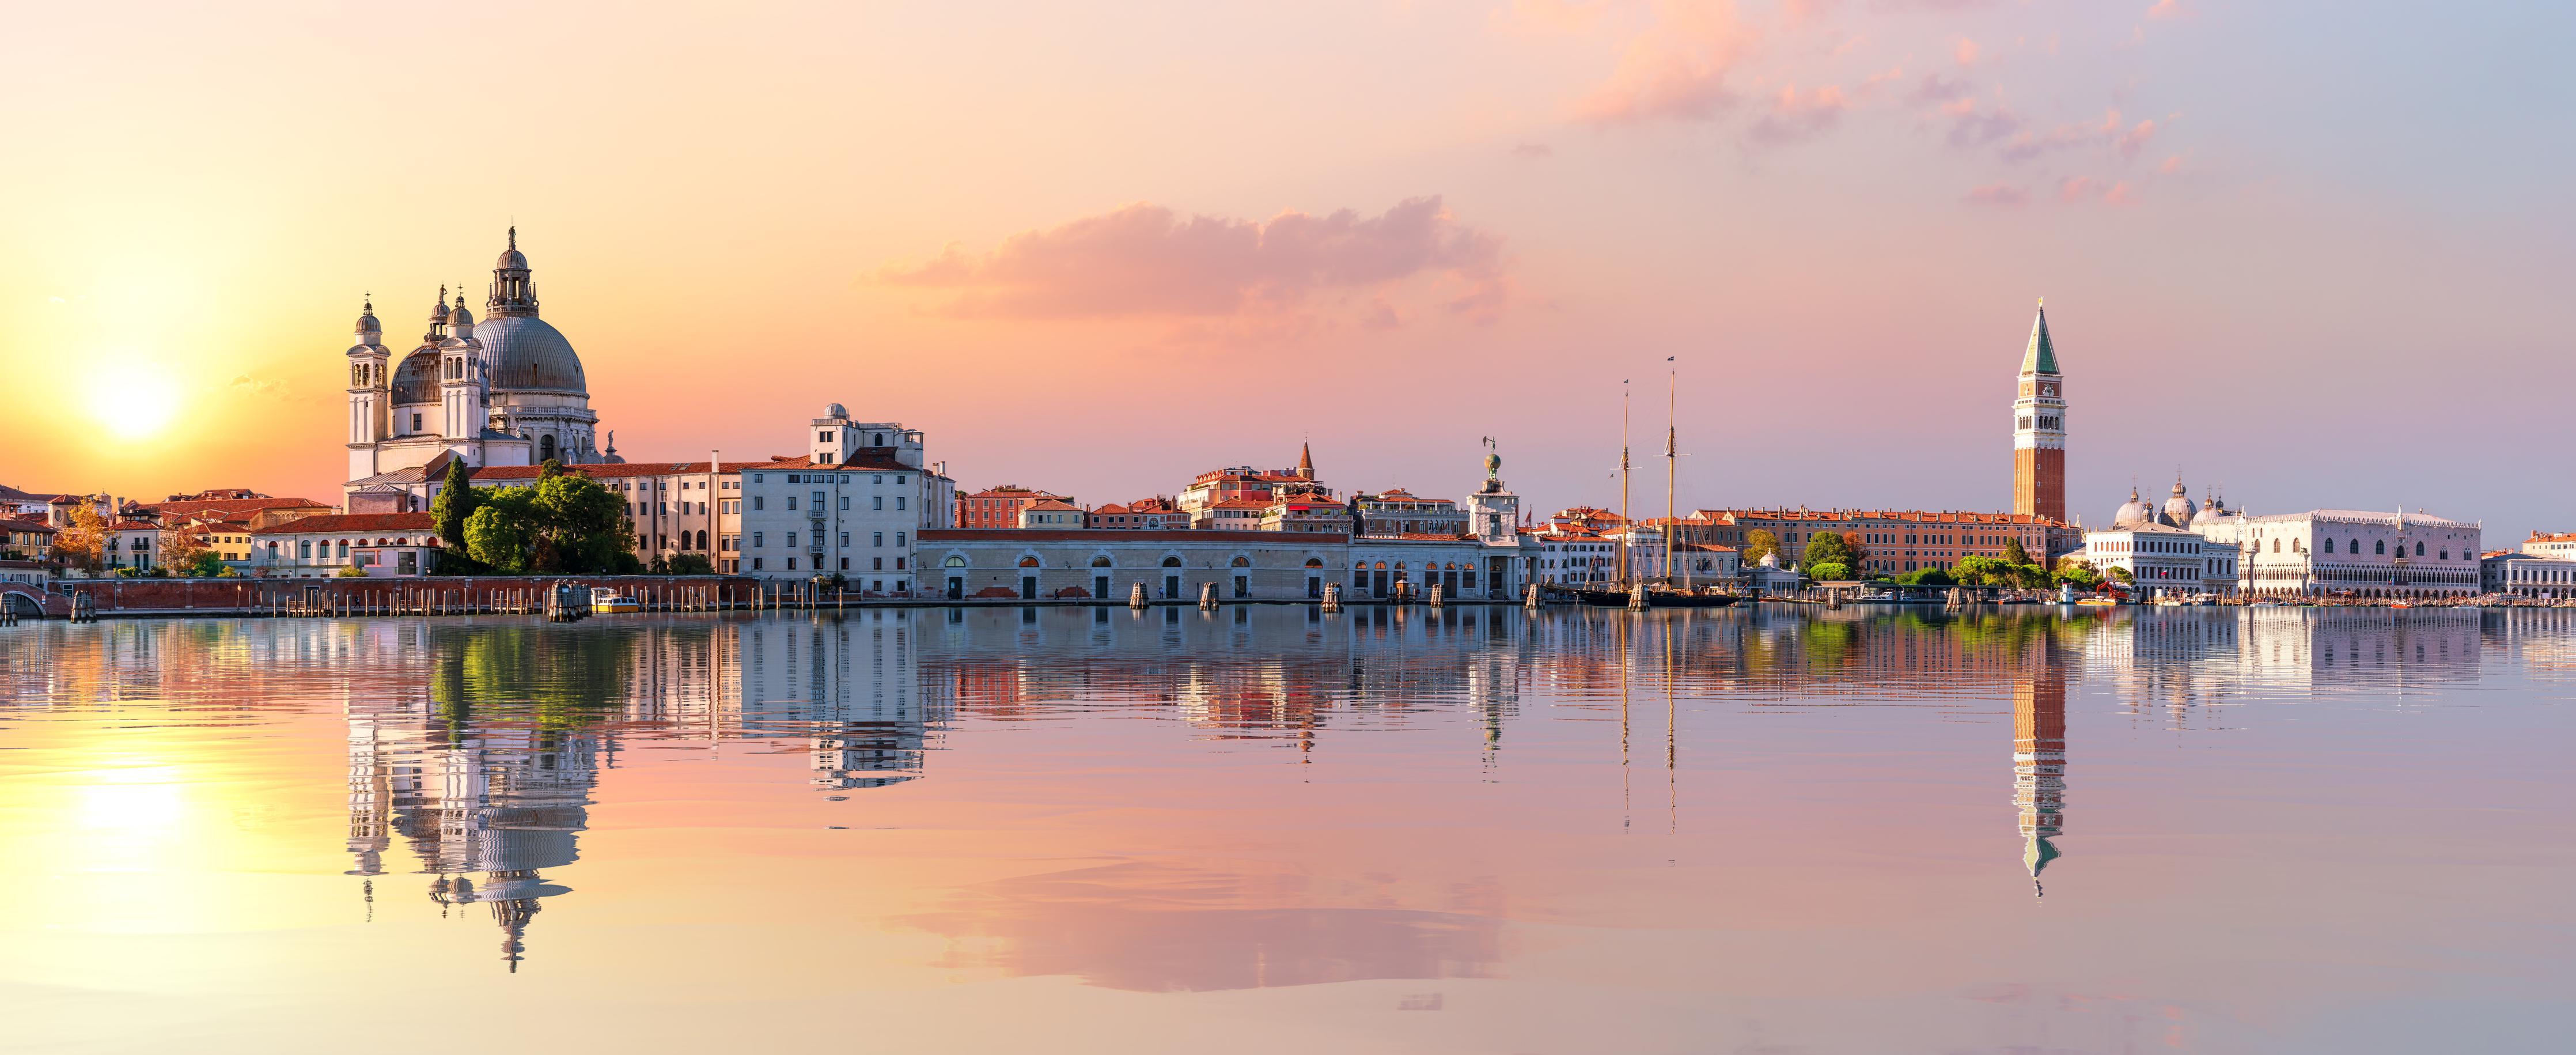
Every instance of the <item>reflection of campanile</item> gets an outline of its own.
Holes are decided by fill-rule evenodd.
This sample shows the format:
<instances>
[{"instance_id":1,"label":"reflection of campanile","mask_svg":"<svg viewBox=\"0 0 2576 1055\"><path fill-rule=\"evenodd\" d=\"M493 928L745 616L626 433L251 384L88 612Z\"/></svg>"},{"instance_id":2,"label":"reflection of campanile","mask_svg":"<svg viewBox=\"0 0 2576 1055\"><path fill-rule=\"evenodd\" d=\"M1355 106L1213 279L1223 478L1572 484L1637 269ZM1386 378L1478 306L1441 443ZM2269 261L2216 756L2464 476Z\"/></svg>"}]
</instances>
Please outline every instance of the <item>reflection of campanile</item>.
<instances>
[{"instance_id":1,"label":"reflection of campanile","mask_svg":"<svg viewBox=\"0 0 2576 1055\"><path fill-rule=\"evenodd\" d=\"M2059 854L2051 840L2061 832L2066 755L2065 678L2053 641L2042 635L2035 644L2031 658L2015 678L2015 706L2014 783L2020 830L2025 842L2024 861L2039 894L2039 873Z\"/></svg>"},{"instance_id":2,"label":"reflection of campanile","mask_svg":"<svg viewBox=\"0 0 2576 1055\"><path fill-rule=\"evenodd\" d=\"M2043 302L2035 319L2019 374L2017 398L2015 404L2013 512L2065 522L2065 406L2063 381L2047 326Z\"/></svg>"}]
</instances>

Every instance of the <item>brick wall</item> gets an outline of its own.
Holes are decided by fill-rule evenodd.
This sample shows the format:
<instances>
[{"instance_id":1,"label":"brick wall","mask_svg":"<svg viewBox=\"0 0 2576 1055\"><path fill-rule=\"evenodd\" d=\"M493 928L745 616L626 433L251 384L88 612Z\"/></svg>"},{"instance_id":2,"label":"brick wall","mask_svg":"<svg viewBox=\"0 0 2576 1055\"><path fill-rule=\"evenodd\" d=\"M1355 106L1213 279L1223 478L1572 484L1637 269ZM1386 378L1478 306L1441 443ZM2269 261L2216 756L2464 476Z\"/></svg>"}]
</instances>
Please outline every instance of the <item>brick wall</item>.
<instances>
[{"instance_id":1,"label":"brick wall","mask_svg":"<svg viewBox=\"0 0 2576 1055\"><path fill-rule=\"evenodd\" d=\"M646 600L679 596L683 590L727 601L749 602L758 588L751 578L719 576L666 577L648 576L513 576L343 579L217 579L181 580L107 579L71 583L70 589L91 593L101 614L173 614L194 611L223 612L257 612L292 601L326 600L342 608L382 608L395 602L409 607L429 597L448 607L481 607L512 596L539 596L544 588L563 581L586 587L607 586Z\"/></svg>"}]
</instances>

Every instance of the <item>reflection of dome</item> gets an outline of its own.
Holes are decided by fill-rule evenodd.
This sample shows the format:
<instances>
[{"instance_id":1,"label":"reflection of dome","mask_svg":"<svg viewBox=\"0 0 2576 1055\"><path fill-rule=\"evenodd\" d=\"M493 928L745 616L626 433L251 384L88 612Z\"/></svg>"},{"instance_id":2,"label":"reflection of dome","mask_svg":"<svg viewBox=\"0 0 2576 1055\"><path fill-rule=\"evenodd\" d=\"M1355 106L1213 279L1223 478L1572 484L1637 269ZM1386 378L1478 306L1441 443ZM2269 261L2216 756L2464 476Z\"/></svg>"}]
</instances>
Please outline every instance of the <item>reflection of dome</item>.
<instances>
[{"instance_id":1,"label":"reflection of dome","mask_svg":"<svg viewBox=\"0 0 2576 1055\"><path fill-rule=\"evenodd\" d=\"M475 327L474 336L485 348L487 361L492 364L491 384L496 391L525 390L557 391L587 396L586 381L581 363L567 339L554 327L535 315L495 315Z\"/></svg>"},{"instance_id":2,"label":"reflection of dome","mask_svg":"<svg viewBox=\"0 0 2576 1055\"><path fill-rule=\"evenodd\" d=\"M2151 522L2153 518L2152 508L2142 501L2134 486L2129 500L2118 508L2114 516L2112 525L2115 529L2139 526Z\"/></svg>"},{"instance_id":3,"label":"reflection of dome","mask_svg":"<svg viewBox=\"0 0 2576 1055\"><path fill-rule=\"evenodd\" d=\"M393 405L437 402L439 398L440 380L438 376L440 356L434 349L423 348L414 351L402 360L392 377L390 398Z\"/></svg>"}]
</instances>

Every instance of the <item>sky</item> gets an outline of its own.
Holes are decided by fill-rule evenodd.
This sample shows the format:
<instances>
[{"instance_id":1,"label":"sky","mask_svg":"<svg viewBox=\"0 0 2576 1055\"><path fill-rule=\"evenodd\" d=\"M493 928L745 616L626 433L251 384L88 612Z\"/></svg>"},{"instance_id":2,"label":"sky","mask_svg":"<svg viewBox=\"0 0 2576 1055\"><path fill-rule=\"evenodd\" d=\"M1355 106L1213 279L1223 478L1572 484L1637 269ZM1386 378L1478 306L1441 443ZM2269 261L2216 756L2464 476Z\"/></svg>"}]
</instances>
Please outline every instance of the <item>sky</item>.
<instances>
[{"instance_id":1,"label":"sky","mask_svg":"<svg viewBox=\"0 0 2576 1055\"><path fill-rule=\"evenodd\" d=\"M1292 465L1302 440L1336 488L1466 494L1491 435L1528 509L1617 503L1622 391L1633 388L1638 512L1661 513L1660 429L1678 392L1680 505L2008 509L2013 380L2040 296L2068 379L2070 505L2101 524L2136 483L2152 497L2182 478L2252 512L2415 508L2485 523L2491 548L2536 529L2576 530L2566 453L2575 242L2576 82L2555 73L2576 18L2566 5L1996 0L1305 2L1294 4L557 4L425 9L363 3L23 5L0 17L0 117L12 144L0 178L0 485L145 496L230 486L337 501L345 470L345 353L361 299L371 296L397 354L412 347L441 284L482 291L513 223L545 310L583 357L595 410L630 460L792 455L825 402L919 429L962 487L1020 483L1099 503L1170 493L1206 468Z\"/></svg>"}]
</instances>

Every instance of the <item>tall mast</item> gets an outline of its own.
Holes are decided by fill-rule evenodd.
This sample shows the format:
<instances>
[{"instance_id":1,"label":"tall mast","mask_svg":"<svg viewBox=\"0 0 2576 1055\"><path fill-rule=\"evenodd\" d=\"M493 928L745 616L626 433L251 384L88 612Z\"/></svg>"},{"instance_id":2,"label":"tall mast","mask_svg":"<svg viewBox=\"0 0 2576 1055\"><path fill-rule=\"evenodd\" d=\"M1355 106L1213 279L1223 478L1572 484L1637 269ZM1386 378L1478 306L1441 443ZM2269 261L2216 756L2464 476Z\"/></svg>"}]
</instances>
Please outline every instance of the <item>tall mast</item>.
<instances>
[{"instance_id":1,"label":"tall mast","mask_svg":"<svg viewBox=\"0 0 2576 1055\"><path fill-rule=\"evenodd\" d=\"M1629 424L1630 420L1630 391L1627 380L1623 379L1622 449L1619 469L1622 492L1622 507L1620 513L1623 521L1618 559L1619 582L1624 586L1631 581L1629 549L1633 533L1633 521L1631 517L1629 476L1630 470Z\"/></svg>"},{"instance_id":2,"label":"tall mast","mask_svg":"<svg viewBox=\"0 0 2576 1055\"><path fill-rule=\"evenodd\" d=\"M1678 530L1676 499L1677 461L1677 369L1668 370L1668 431L1665 455L1667 462L1667 522L1663 531L1665 580L1669 583L1676 577L1674 559L1676 554L1675 535ZM1684 586L1687 587L1687 570L1682 571Z\"/></svg>"}]
</instances>

